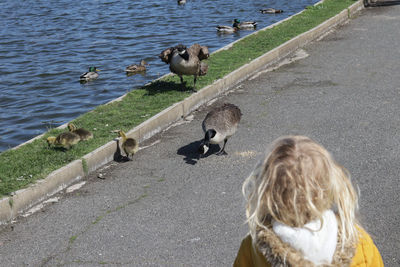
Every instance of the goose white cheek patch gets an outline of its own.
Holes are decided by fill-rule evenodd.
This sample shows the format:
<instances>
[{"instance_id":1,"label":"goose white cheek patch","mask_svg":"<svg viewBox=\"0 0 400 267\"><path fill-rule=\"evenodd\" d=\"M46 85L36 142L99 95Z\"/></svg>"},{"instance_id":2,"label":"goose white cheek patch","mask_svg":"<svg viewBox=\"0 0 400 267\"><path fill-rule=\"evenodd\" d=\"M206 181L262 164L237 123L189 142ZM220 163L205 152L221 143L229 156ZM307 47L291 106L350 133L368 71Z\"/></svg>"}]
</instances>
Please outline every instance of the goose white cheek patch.
<instances>
[{"instance_id":1,"label":"goose white cheek patch","mask_svg":"<svg viewBox=\"0 0 400 267\"><path fill-rule=\"evenodd\" d=\"M209 147L205 145L203 145L203 150L205 155L209 149Z\"/></svg>"}]
</instances>

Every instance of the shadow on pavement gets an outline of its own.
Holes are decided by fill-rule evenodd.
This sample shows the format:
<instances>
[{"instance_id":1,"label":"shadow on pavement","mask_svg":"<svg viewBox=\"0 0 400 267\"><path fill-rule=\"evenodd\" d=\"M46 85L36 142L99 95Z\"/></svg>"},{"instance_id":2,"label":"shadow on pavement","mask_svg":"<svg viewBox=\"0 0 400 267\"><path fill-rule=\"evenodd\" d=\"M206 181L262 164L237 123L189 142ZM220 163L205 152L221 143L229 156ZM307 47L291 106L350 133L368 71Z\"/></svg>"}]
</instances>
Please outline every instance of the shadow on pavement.
<instances>
[{"instance_id":1,"label":"shadow on pavement","mask_svg":"<svg viewBox=\"0 0 400 267\"><path fill-rule=\"evenodd\" d=\"M195 165L200 159L205 158L219 151L220 149L219 145L215 145L211 144L209 149L205 155L201 155L198 153L198 149L200 145L202 140L198 140L200 141L195 141L182 147L178 149L177 154L185 156L184 161L188 164Z\"/></svg>"}]
</instances>

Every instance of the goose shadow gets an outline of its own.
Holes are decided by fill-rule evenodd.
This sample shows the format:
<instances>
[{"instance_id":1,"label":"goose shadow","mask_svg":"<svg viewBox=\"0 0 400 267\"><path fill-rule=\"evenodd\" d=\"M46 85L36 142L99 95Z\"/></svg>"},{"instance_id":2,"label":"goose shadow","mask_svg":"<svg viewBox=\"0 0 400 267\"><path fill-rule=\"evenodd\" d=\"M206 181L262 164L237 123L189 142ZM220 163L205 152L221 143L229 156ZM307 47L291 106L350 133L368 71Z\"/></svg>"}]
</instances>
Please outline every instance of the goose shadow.
<instances>
[{"instance_id":1,"label":"goose shadow","mask_svg":"<svg viewBox=\"0 0 400 267\"><path fill-rule=\"evenodd\" d=\"M121 163L130 161L130 160L127 156L123 156L121 152L121 150L119 145L119 141L120 140L116 139L115 140L117 144L117 149L114 154L113 156L113 160L116 162Z\"/></svg>"},{"instance_id":2,"label":"goose shadow","mask_svg":"<svg viewBox=\"0 0 400 267\"><path fill-rule=\"evenodd\" d=\"M158 80L151 83L141 88L146 90L148 95L153 95L165 92L172 91L178 91L183 92L192 90L192 86L186 86L186 82L185 80L183 84L179 82L167 81Z\"/></svg>"},{"instance_id":3,"label":"goose shadow","mask_svg":"<svg viewBox=\"0 0 400 267\"><path fill-rule=\"evenodd\" d=\"M202 140L198 140L200 141L195 141L188 144L182 147L181 147L177 150L177 154L185 156L184 159L187 164L194 165L202 158L206 158L212 154L218 152L220 148L219 145L215 145L211 144L210 145L209 149L206 154L202 155L198 154L198 150L202 142Z\"/></svg>"}]
</instances>

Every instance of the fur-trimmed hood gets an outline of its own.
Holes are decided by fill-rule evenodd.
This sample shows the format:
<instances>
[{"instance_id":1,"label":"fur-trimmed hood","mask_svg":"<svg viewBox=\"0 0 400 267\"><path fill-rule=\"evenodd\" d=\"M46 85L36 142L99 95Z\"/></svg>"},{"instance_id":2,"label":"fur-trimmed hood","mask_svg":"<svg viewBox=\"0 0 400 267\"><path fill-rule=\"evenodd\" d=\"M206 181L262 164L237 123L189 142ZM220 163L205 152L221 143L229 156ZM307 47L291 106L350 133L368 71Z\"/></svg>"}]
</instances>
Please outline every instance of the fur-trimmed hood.
<instances>
[{"instance_id":1,"label":"fur-trimmed hood","mask_svg":"<svg viewBox=\"0 0 400 267\"><path fill-rule=\"evenodd\" d=\"M254 244L261 253L273 267L293 266L312 267L316 266L314 263L304 257L302 253L281 240L279 236L274 232L271 225L271 227L266 229L258 229L256 233L256 239ZM338 232L337 244L336 247L331 264L317 265L320 266L328 267L339 266L341 267L346 266L350 266L353 257L355 253L356 247L354 244L344 244L344 248L343 252L341 251L342 243L343 243L340 232Z\"/></svg>"}]
</instances>

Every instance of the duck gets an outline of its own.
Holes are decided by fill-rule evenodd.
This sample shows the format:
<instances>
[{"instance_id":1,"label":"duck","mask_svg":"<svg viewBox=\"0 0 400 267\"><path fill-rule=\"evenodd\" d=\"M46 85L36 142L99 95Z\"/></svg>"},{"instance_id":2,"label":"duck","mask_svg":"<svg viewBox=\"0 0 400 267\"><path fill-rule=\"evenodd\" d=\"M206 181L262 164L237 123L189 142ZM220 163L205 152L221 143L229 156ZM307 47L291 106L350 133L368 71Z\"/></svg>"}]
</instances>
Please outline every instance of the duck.
<instances>
[{"instance_id":1,"label":"duck","mask_svg":"<svg viewBox=\"0 0 400 267\"><path fill-rule=\"evenodd\" d=\"M101 71L95 67L89 67L89 71L84 73L80 76L80 81L86 82L92 80L97 79L99 75L99 74L96 72Z\"/></svg>"},{"instance_id":2,"label":"duck","mask_svg":"<svg viewBox=\"0 0 400 267\"><path fill-rule=\"evenodd\" d=\"M124 131L120 130L118 132L119 135L122 139L122 144L121 146L123 150L126 154L126 157L130 160L131 160L130 155L132 155L132 156L138 151L139 147L139 145L137 141L133 138L127 138L127 137Z\"/></svg>"},{"instance_id":3,"label":"duck","mask_svg":"<svg viewBox=\"0 0 400 267\"><path fill-rule=\"evenodd\" d=\"M253 21L245 21L241 22L239 19L235 19L233 23L233 26L231 27L235 27L235 25L239 25L239 29L252 29L256 28L257 24L257 22Z\"/></svg>"},{"instance_id":4,"label":"duck","mask_svg":"<svg viewBox=\"0 0 400 267\"><path fill-rule=\"evenodd\" d=\"M140 64L133 64L128 66L125 70L127 74L132 74L141 72L145 72L146 70L146 65L148 65L148 63L144 60L142 59L140 62Z\"/></svg>"},{"instance_id":5,"label":"duck","mask_svg":"<svg viewBox=\"0 0 400 267\"><path fill-rule=\"evenodd\" d=\"M93 133L83 128L77 128L75 124L71 123L68 123L67 128L68 126L69 131L78 135L79 136L81 141L85 141L93 138Z\"/></svg>"},{"instance_id":6,"label":"duck","mask_svg":"<svg viewBox=\"0 0 400 267\"><path fill-rule=\"evenodd\" d=\"M62 148L68 150L74 145L78 143L81 139L78 135L72 132L64 132L62 133L61 133L57 136L50 136L47 138L47 142L49 146L54 145L52 146Z\"/></svg>"},{"instance_id":7,"label":"duck","mask_svg":"<svg viewBox=\"0 0 400 267\"><path fill-rule=\"evenodd\" d=\"M196 43L188 48L182 44L176 45L178 46L168 48L162 51L159 55L160 59L167 64L169 64L170 72L177 74L180 78L181 84L184 83L182 75L194 75L194 83L192 91L196 92L196 81L198 76L203 76L207 74L208 69L208 65L201 61L209 58L209 51L207 46L202 46Z\"/></svg>"},{"instance_id":8,"label":"duck","mask_svg":"<svg viewBox=\"0 0 400 267\"><path fill-rule=\"evenodd\" d=\"M280 9L271 8L267 8L265 9L260 9L260 12L264 14L270 14L281 13L284 11Z\"/></svg>"},{"instance_id":9,"label":"duck","mask_svg":"<svg viewBox=\"0 0 400 267\"><path fill-rule=\"evenodd\" d=\"M235 23L235 20L232 26L220 25L216 26L217 32L224 33L234 33L238 31L239 31L240 27L239 23Z\"/></svg>"},{"instance_id":10,"label":"duck","mask_svg":"<svg viewBox=\"0 0 400 267\"><path fill-rule=\"evenodd\" d=\"M181 5L186 4L186 0L177 0L178 5Z\"/></svg>"},{"instance_id":11,"label":"duck","mask_svg":"<svg viewBox=\"0 0 400 267\"><path fill-rule=\"evenodd\" d=\"M224 104L211 110L206 116L202 123L202 128L205 136L200 145L198 149L198 153L202 155L206 154L209 149L210 144L220 144L223 140L223 147L215 155L226 155L225 148L227 142L230 137L236 133L238 125L241 119L242 114L240 108L233 104L229 103L224 103Z\"/></svg>"}]
</instances>

